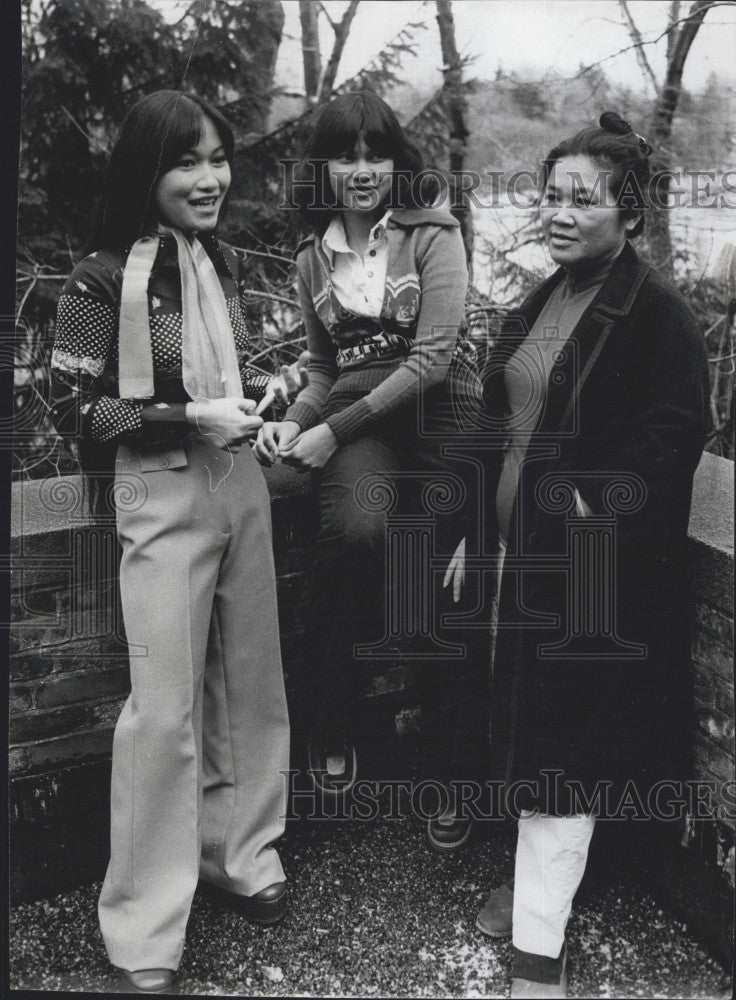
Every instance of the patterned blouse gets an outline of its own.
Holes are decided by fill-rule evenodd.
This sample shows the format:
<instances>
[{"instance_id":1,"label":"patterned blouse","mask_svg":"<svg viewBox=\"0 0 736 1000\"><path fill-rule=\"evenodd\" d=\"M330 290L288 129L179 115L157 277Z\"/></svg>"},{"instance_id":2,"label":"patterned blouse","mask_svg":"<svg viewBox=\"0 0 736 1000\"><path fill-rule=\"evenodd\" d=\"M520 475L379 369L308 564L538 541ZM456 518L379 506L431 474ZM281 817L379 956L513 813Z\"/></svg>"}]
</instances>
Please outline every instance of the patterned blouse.
<instances>
[{"instance_id":1,"label":"patterned blouse","mask_svg":"<svg viewBox=\"0 0 736 1000\"><path fill-rule=\"evenodd\" d=\"M162 237L148 286L150 332L154 372L154 398L149 402L118 398L118 330L121 289L127 251L98 250L79 262L66 282L59 300L51 370L51 402L53 419L59 433L66 437L81 438L101 444L138 441L167 443L180 438L189 430L184 411L189 398L183 386L181 347L182 337L181 288L175 239L170 236ZM249 342L244 299L244 277L241 257L231 246L211 239L206 245L220 278L231 321L245 397L260 400L271 377L258 374L248 367Z\"/></svg>"}]
</instances>

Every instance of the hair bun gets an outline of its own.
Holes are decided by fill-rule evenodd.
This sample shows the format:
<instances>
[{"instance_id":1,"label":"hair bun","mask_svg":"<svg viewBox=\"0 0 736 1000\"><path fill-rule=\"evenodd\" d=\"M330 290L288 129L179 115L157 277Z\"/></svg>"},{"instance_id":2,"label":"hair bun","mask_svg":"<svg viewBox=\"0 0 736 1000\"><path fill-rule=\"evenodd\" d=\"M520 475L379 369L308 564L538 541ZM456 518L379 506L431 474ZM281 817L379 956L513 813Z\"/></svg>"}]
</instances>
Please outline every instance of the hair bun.
<instances>
[{"instance_id":1,"label":"hair bun","mask_svg":"<svg viewBox=\"0 0 736 1000\"><path fill-rule=\"evenodd\" d=\"M612 133L621 135L634 134L633 128L618 113L611 111L606 111L599 117L599 126L603 129Z\"/></svg>"},{"instance_id":2,"label":"hair bun","mask_svg":"<svg viewBox=\"0 0 736 1000\"><path fill-rule=\"evenodd\" d=\"M644 156L650 156L653 150L645 137L635 132L628 122L615 112L607 111L602 114L599 119L599 126L606 131L617 135L634 137L638 142L640 149Z\"/></svg>"}]
</instances>

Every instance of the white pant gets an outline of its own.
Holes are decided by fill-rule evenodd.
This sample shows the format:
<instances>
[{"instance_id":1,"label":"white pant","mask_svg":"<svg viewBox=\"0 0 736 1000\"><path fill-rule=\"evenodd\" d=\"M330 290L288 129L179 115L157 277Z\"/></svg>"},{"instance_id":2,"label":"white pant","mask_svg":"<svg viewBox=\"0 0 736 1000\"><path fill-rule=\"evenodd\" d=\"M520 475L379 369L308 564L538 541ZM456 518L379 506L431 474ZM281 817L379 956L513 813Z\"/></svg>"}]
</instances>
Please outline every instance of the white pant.
<instances>
[{"instance_id":1,"label":"white pant","mask_svg":"<svg viewBox=\"0 0 736 1000\"><path fill-rule=\"evenodd\" d=\"M513 946L526 952L557 958L562 947L573 898L583 877L595 821L594 817L586 815L558 817L522 811L518 825L512 925Z\"/></svg>"}]
</instances>

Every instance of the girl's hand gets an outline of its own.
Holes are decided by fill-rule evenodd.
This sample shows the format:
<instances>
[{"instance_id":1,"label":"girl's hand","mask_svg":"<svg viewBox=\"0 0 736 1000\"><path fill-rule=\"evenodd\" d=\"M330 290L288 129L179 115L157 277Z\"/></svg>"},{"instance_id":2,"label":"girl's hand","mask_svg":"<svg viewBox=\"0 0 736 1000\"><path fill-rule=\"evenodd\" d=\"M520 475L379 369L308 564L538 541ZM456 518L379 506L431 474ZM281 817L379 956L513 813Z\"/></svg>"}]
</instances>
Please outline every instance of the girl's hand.
<instances>
[{"instance_id":1,"label":"girl's hand","mask_svg":"<svg viewBox=\"0 0 736 1000\"><path fill-rule=\"evenodd\" d=\"M186 404L186 413L187 421L195 426L201 434L211 437L217 447L237 451L246 439L255 435L263 424L262 418L255 415L256 403L252 400L235 397L226 397Z\"/></svg>"},{"instance_id":2,"label":"girl's hand","mask_svg":"<svg viewBox=\"0 0 736 1000\"><path fill-rule=\"evenodd\" d=\"M337 439L329 426L324 422L315 427L301 433L295 441L286 447L282 444L279 450L279 454L285 463L292 465L300 471L322 468L338 447Z\"/></svg>"},{"instance_id":3,"label":"girl's hand","mask_svg":"<svg viewBox=\"0 0 736 1000\"><path fill-rule=\"evenodd\" d=\"M267 467L271 467L279 456L280 447L290 445L300 435L300 425L294 421L275 422L271 421L263 424L253 447L255 456L260 463Z\"/></svg>"},{"instance_id":4,"label":"girl's hand","mask_svg":"<svg viewBox=\"0 0 736 1000\"><path fill-rule=\"evenodd\" d=\"M309 378L306 365L309 357L308 352L302 352L299 358L292 365L280 365L280 375L276 377L270 387L275 401L283 405L288 405L309 382Z\"/></svg>"},{"instance_id":5,"label":"girl's hand","mask_svg":"<svg viewBox=\"0 0 736 1000\"><path fill-rule=\"evenodd\" d=\"M443 587L447 587L451 580L452 582L453 601L457 603L460 599L465 580L465 566L466 540L464 536L459 543L450 561L443 580Z\"/></svg>"},{"instance_id":6,"label":"girl's hand","mask_svg":"<svg viewBox=\"0 0 736 1000\"><path fill-rule=\"evenodd\" d=\"M268 384L265 396L256 408L256 413L260 414L275 403L284 406L288 406L309 382L307 367L309 356L308 351L303 351L297 360L290 365L280 365L280 374L272 379Z\"/></svg>"}]
</instances>

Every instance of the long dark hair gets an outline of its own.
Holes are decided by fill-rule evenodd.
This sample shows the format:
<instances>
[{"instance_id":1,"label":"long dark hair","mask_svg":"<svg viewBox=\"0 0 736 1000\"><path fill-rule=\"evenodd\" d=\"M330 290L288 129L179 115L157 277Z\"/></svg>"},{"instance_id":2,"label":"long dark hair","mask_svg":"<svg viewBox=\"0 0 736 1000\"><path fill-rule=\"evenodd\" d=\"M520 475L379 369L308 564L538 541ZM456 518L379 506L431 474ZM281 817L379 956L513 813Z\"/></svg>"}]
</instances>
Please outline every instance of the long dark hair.
<instances>
[{"instance_id":1,"label":"long dark hair","mask_svg":"<svg viewBox=\"0 0 736 1000\"><path fill-rule=\"evenodd\" d=\"M161 90L148 95L132 106L125 118L110 157L91 233L85 248L85 254L102 249L121 249L130 246L156 224L153 197L157 181L174 166L182 155L197 145L201 138L203 120L205 116L211 120L218 132L228 161L232 167L234 138L231 128L221 113L200 97L173 90Z\"/></svg>"},{"instance_id":2,"label":"long dark hair","mask_svg":"<svg viewBox=\"0 0 736 1000\"><path fill-rule=\"evenodd\" d=\"M361 137L370 150L394 160L394 181L386 202L395 207L423 207L434 203L440 186L436 178L430 175L424 178L421 184L414 183L424 166L421 152L406 134L390 106L372 91L358 91L338 96L325 106L308 141L290 193L292 201L299 209L306 227L322 236L333 216L340 210L330 185L325 162L354 149Z\"/></svg>"},{"instance_id":3,"label":"long dark hair","mask_svg":"<svg viewBox=\"0 0 736 1000\"><path fill-rule=\"evenodd\" d=\"M644 138L636 134L628 122L615 112L607 111L600 116L598 126L589 126L556 145L542 162L542 187L546 186L553 167L561 158L580 155L588 157L603 169L610 170L610 190L622 210L630 217L639 216L636 226L626 234L628 239L638 235L644 230L644 213L649 205L650 155L652 150Z\"/></svg>"}]
</instances>

